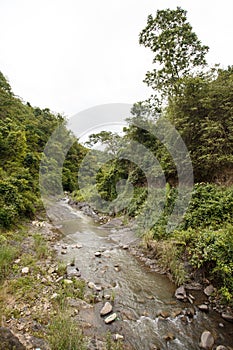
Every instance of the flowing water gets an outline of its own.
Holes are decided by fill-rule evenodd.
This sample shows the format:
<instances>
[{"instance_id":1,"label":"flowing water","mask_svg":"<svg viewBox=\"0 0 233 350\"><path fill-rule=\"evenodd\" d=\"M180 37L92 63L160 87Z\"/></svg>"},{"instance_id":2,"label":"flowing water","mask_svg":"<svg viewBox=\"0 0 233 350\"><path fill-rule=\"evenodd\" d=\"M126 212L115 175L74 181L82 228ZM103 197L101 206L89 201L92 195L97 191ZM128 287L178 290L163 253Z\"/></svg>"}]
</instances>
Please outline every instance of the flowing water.
<instances>
[{"instance_id":1,"label":"flowing water","mask_svg":"<svg viewBox=\"0 0 233 350\"><path fill-rule=\"evenodd\" d=\"M49 215L60 229L64 235L59 247L66 243L67 249L67 255L60 255L61 259L68 263L75 259L75 264L79 269L83 278L103 287L101 294L110 294L114 300L114 310L118 315L118 320L110 325L105 325L104 321L98 313L104 302L97 303L95 307L95 315L90 316L95 324L98 333L104 333L108 330L124 334L126 343L130 344L133 349L140 350L158 348L176 350L180 349L191 350L198 350L201 335L204 330L209 330L215 337L215 343L229 346L233 344L232 338L233 330L232 324L224 320L215 312L206 313L199 311L197 307L177 301L174 297L175 285L165 276L152 271L144 265L135 257L119 245L119 241L126 243L130 242L134 238L133 233L126 229L120 230L103 228L91 218L69 206L64 200L51 207ZM189 310L191 306L195 311L194 317L187 317L183 314L179 314L180 310ZM168 318L158 317L159 310L167 312ZM101 257L95 257L95 251L102 251ZM73 247L77 244L83 245L80 249ZM173 340L165 339L174 336Z\"/></svg>"}]
</instances>

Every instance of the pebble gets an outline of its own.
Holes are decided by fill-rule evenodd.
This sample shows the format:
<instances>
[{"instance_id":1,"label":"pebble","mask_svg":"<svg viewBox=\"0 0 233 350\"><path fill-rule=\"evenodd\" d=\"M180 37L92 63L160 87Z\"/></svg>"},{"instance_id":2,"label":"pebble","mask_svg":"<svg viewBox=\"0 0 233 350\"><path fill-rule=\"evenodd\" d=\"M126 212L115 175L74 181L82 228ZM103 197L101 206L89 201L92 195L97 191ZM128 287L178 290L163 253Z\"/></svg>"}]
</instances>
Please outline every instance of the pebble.
<instances>
[{"instance_id":1,"label":"pebble","mask_svg":"<svg viewBox=\"0 0 233 350\"><path fill-rule=\"evenodd\" d=\"M114 322L117 317L117 315L118 314L114 313L112 314L105 319L105 323L108 324L113 322L113 320Z\"/></svg>"},{"instance_id":2,"label":"pebble","mask_svg":"<svg viewBox=\"0 0 233 350\"><path fill-rule=\"evenodd\" d=\"M121 340L125 339L124 338L124 336L119 334L115 334L115 337L114 337L116 341Z\"/></svg>"},{"instance_id":3,"label":"pebble","mask_svg":"<svg viewBox=\"0 0 233 350\"><path fill-rule=\"evenodd\" d=\"M64 279L64 283L68 285L68 284L72 284L73 282L73 281L68 279Z\"/></svg>"},{"instance_id":4,"label":"pebble","mask_svg":"<svg viewBox=\"0 0 233 350\"><path fill-rule=\"evenodd\" d=\"M22 268L21 272L23 273L21 274L28 274L29 272L29 267L26 267Z\"/></svg>"}]
</instances>

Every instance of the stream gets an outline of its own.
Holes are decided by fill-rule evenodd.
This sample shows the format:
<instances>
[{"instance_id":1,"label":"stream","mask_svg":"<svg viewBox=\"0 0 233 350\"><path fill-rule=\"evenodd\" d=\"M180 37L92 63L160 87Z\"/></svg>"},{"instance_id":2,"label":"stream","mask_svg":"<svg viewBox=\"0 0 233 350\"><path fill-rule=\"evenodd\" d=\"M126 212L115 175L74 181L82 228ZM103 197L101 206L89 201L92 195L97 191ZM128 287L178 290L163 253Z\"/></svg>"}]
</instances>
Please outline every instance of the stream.
<instances>
[{"instance_id":1,"label":"stream","mask_svg":"<svg viewBox=\"0 0 233 350\"><path fill-rule=\"evenodd\" d=\"M98 334L106 334L107 330L124 335L125 341L132 349L140 350L144 349L199 350L199 344L201 335L204 330L209 330L215 338L215 344L222 344L226 346L232 346L233 325L224 320L214 310L207 313L201 311L195 306L188 303L180 302L175 299L174 294L176 287L166 276L152 271L127 250L122 248L122 245L131 243L135 238L133 232L126 228L119 229L101 226L88 216L68 205L67 201L63 200L50 207L49 216L53 222L63 233L63 238L58 244L57 248L59 256L64 262L69 263L73 260L80 271L83 279L102 287L100 296L109 295L114 299L113 310L118 316L117 320L110 325L105 324L104 319L100 315L100 311L103 306L104 302L96 303L90 318ZM196 298L195 304L201 303L206 299L197 292L190 291ZM66 255L61 254L63 245L66 245ZM191 308L196 311L194 315L188 316ZM166 317L157 317L161 310ZM94 256L97 251L102 252L100 257ZM78 243L80 247L76 247Z\"/></svg>"}]
</instances>

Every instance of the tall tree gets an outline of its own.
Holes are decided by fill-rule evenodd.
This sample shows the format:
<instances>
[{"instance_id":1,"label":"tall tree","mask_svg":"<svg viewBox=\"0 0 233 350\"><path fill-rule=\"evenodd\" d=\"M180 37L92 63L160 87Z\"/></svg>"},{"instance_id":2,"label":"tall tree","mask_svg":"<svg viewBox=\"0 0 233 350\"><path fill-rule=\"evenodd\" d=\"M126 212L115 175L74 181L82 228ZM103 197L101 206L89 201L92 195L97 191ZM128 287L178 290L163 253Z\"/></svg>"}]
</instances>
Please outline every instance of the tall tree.
<instances>
[{"instance_id":1,"label":"tall tree","mask_svg":"<svg viewBox=\"0 0 233 350\"><path fill-rule=\"evenodd\" d=\"M179 85L183 77L187 76L197 68L205 66L206 64L205 56L209 48L201 44L201 43L188 21L186 16L187 12L178 6L175 10L168 9L162 10L158 10L155 17L149 14L146 26L139 35L139 43L151 49L155 54L153 61L156 65L156 68L152 71L147 73L144 81L155 90L159 90L164 96L169 96L179 92Z\"/></svg>"}]
</instances>

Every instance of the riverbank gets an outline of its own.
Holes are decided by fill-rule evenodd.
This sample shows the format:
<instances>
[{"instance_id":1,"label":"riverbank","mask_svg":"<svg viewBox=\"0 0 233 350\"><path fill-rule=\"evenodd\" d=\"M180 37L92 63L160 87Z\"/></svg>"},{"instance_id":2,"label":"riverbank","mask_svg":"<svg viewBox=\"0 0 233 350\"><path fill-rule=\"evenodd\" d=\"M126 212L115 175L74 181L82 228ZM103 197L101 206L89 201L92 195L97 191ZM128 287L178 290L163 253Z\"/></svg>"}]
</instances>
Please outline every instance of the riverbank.
<instances>
[{"instance_id":1,"label":"riverbank","mask_svg":"<svg viewBox=\"0 0 233 350\"><path fill-rule=\"evenodd\" d=\"M153 250L148 251L148 247L143 247L130 228L126 226L123 218L95 217L95 221L100 221L102 225L97 224L96 229L100 237L92 236L92 227L88 220L78 212L71 210L69 206L61 202L53 213L59 218L63 212L63 223L69 233L67 237L62 235L55 225L43 220L34 221L24 230L24 234L18 232L14 239L21 237L19 244L21 248L20 254L14 259L13 268L3 286L1 296L1 309L3 313L3 324L5 328L11 329L26 349L56 350L67 349L65 341L74 341L77 349L101 349L105 350L116 349L139 349L130 345L132 334L128 326L135 327L141 324L140 328L135 333L135 345L137 341L137 332L144 327L149 327L148 322L157 325L159 331L158 335L151 333L150 328L143 330L142 344L148 344L148 349L164 349L169 341L175 350L179 344L180 332L186 332L189 324L193 329L195 342L189 349L197 349L202 334L206 328L211 330L216 346L224 344L230 349L230 340L223 334L231 334L231 323L224 319L216 318L213 324L205 321L206 315L214 318L212 307L206 304L206 296L201 301L200 291L190 290L187 285L177 295L180 301L176 301L174 297L170 297L166 286L170 289L165 277L160 291L156 289L155 283L160 283L158 277L151 279L154 275L167 273L166 269L161 270L158 266ZM99 315L106 302L110 303L117 318L111 325L104 326L105 317ZM126 278L130 279L128 287L134 282L136 295L131 295L132 291L124 289L120 292L118 283L123 284ZM92 277L83 279L85 268L90 265ZM167 293L166 302L162 304L158 297L157 292L162 295ZM99 278L104 284L96 284L95 278L103 273L107 279ZM134 300L129 309L126 303L127 293L131 293L127 296ZM134 259L138 260L143 267L140 271ZM102 245L113 241L97 251L98 244ZM207 306L209 310L198 308L198 305ZM82 237L86 240L83 245L79 242ZM88 227L88 237L86 235L84 227ZM62 347L57 346L60 341L64 341ZM70 227L68 223L68 218L72 218ZM78 231L77 235L72 236L72 232ZM112 334L105 335L110 329ZM139 288L146 289L139 293ZM129 259L130 254L136 258ZM74 217L77 221L73 225ZM134 269L138 270L134 276ZM125 275L128 269L130 274ZM113 337L119 340L114 342ZM154 342L151 335L155 336ZM9 237L13 236L12 232Z\"/></svg>"},{"instance_id":2,"label":"riverbank","mask_svg":"<svg viewBox=\"0 0 233 350\"><path fill-rule=\"evenodd\" d=\"M58 260L54 247L62 237L61 233L49 222L45 220L36 220L13 232L2 232L1 239L8 241L8 246L14 246L15 252L12 261L8 261L8 267L5 266L5 274L1 276L0 309L1 320L0 337L0 350L30 350L34 349L47 350L61 350L70 348L79 350L86 349L122 349L120 337L116 343L110 333L104 339L92 338L91 334L85 336L85 329L91 325L76 319L81 310L92 309L94 304L84 301L85 292L88 288L85 281L77 274L77 276L69 274L67 265Z\"/></svg>"}]
</instances>

